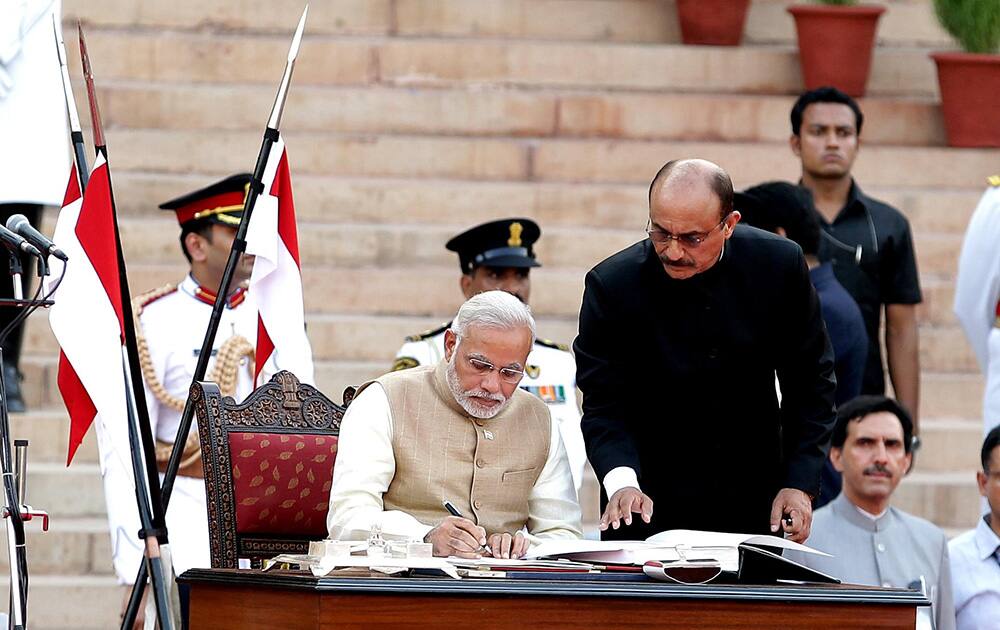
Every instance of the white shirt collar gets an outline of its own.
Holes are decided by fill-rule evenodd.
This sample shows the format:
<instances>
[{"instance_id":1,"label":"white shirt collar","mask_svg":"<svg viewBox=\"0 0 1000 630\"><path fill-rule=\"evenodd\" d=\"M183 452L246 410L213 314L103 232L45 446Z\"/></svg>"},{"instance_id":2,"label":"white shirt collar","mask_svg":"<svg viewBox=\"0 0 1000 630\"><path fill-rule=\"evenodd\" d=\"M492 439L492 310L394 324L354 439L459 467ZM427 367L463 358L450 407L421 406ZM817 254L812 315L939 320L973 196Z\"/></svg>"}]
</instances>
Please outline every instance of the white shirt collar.
<instances>
[{"instance_id":1,"label":"white shirt collar","mask_svg":"<svg viewBox=\"0 0 1000 630\"><path fill-rule=\"evenodd\" d=\"M1000 548L1000 538L992 529L987 521L989 514L979 520L975 533L975 543L980 560L985 560L996 553L999 546Z\"/></svg>"}]
</instances>

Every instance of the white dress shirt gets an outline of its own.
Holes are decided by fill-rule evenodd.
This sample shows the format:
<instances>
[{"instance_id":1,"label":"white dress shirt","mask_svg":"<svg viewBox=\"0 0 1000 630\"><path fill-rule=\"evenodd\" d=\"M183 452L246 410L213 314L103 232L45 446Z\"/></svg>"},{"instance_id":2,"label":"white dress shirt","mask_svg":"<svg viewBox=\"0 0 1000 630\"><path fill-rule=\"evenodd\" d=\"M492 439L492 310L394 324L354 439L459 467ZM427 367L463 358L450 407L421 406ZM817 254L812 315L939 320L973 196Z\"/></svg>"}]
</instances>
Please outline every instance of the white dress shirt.
<instances>
[{"instance_id":1,"label":"white dress shirt","mask_svg":"<svg viewBox=\"0 0 1000 630\"><path fill-rule=\"evenodd\" d=\"M381 384L373 383L351 402L342 421L331 490L328 523L331 538L345 540L365 540L373 525L379 523L383 536L397 539L421 540L439 523L423 523L404 511L384 511L383 498L395 474L395 461L392 444L393 426L389 401ZM581 512L566 452L554 421L551 426L550 446L546 462L529 496L528 505L527 537L533 544L544 538L582 538Z\"/></svg>"},{"instance_id":2,"label":"white dress shirt","mask_svg":"<svg viewBox=\"0 0 1000 630\"><path fill-rule=\"evenodd\" d=\"M988 516L980 520L976 528L962 534L949 542L949 547L957 630L1000 630L1000 539L987 522Z\"/></svg>"}]
</instances>

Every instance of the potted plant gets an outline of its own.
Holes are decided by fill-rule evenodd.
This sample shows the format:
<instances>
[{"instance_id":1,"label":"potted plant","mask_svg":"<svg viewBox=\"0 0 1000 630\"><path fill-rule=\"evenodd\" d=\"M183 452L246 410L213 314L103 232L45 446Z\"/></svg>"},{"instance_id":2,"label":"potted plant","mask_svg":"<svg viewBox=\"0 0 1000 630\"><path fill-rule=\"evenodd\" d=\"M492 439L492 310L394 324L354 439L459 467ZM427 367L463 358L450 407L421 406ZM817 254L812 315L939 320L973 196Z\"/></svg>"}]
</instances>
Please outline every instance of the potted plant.
<instances>
[{"instance_id":1,"label":"potted plant","mask_svg":"<svg viewBox=\"0 0 1000 630\"><path fill-rule=\"evenodd\" d=\"M826 85L834 86L853 96L863 96L869 74L878 20L886 8L876 5L859 5L856 0L821 0L815 4L792 5L787 9L795 19L801 66L806 89L811 89Z\"/></svg>"},{"instance_id":2,"label":"potted plant","mask_svg":"<svg viewBox=\"0 0 1000 630\"><path fill-rule=\"evenodd\" d=\"M737 46L741 41L750 0L676 0L683 44Z\"/></svg>"},{"instance_id":3,"label":"potted plant","mask_svg":"<svg viewBox=\"0 0 1000 630\"><path fill-rule=\"evenodd\" d=\"M941 25L957 40L964 52L936 52L931 55L937 66L944 122L949 145L957 147L1000 147L1000 106L1000 0L934 0L935 11Z\"/></svg>"}]
</instances>

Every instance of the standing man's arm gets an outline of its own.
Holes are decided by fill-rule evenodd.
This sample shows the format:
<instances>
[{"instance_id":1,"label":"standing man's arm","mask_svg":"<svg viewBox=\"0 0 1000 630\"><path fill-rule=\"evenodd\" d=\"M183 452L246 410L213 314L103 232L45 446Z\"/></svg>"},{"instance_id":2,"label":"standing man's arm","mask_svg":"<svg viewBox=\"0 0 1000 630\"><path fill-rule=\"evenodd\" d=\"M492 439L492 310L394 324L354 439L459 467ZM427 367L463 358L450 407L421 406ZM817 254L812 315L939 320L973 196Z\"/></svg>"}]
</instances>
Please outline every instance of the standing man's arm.
<instances>
[{"instance_id":1,"label":"standing man's arm","mask_svg":"<svg viewBox=\"0 0 1000 630\"><path fill-rule=\"evenodd\" d=\"M919 337L916 313L916 305L922 301L915 251L909 224L901 217L902 222L882 258L881 283L880 289L885 307L887 363L889 375L897 400L909 411L913 419L913 434L919 436Z\"/></svg>"},{"instance_id":2,"label":"standing man's arm","mask_svg":"<svg viewBox=\"0 0 1000 630\"><path fill-rule=\"evenodd\" d=\"M820 475L827 452L835 417L835 384L833 352L822 317L818 298L810 280L804 259L800 253L788 263L788 274L784 285L786 300L778 310L785 318L780 329L784 338L776 374L783 394L780 411L785 469L783 485L772 504L771 525L773 532L784 531L794 542L804 542L809 535L812 519L811 498L819 494ZM791 524L782 520L783 514L791 517Z\"/></svg>"},{"instance_id":3,"label":"standing man's arm","mask_svg":"<svg viewBox=\"0 0 1000 630\"><path fill-rule=\"evenodd\" d=\"M919 435L918 413L920 380L919 353L919 340L916 305L912 304L886 304L886 345L888 369L896 399L912 414L914 435Z\"/></svg>"},{"instance_id":4,"label":"standing man's arm","mask_svg":"<svg viewBox=\"0 0 1000 630\"><path fill-rule=\"evenodd\" d=\"M608 312L606 292L598 275L592 270L586 275L584 296L580 314L579 333L574 345L577 367L577 384L583 394L581 427L588 456L597 477L601 481L609 501L600 522L600 529L618 528L620 520L624 519L626 525L631 524L632 513L639 513L645 522L650 522L653 507L652 500L640 491L638 479L641 473L638 451L627 423L628 410L623 399L629 389L625 374L625 366L615 359L615 340L619 327Z\"/></svg>"}]
</instances>

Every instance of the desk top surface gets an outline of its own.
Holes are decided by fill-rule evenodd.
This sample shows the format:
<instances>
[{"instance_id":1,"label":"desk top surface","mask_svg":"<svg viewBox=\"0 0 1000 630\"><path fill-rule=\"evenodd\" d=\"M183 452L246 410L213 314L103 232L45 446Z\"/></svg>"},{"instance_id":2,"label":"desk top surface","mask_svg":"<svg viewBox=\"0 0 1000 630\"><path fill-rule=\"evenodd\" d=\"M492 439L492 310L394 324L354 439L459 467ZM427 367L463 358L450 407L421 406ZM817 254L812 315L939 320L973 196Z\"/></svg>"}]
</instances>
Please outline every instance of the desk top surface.
<instances>
[{"instance_id":1,"label":"desk top surface","mask_svg":"<svg viewBox=\"0 0 1000 630\"><path fill-rule=\"evenodd\" d=\"M920 592L914 590L850 585L736 585L724 584L686 585L657 582L621 582L609 580L527 580L492 578L465 578L460 580L433 577L355 576L335 576L315 577L303 571L269 571L230 569L191 569L178 578L178 582L194 585L287 589L324 592L420 595L521 596L596 597L665 599L697 599L799 602L857 603L914 606L930 605L928 601Z\"/></svg>"}]
</instances>

